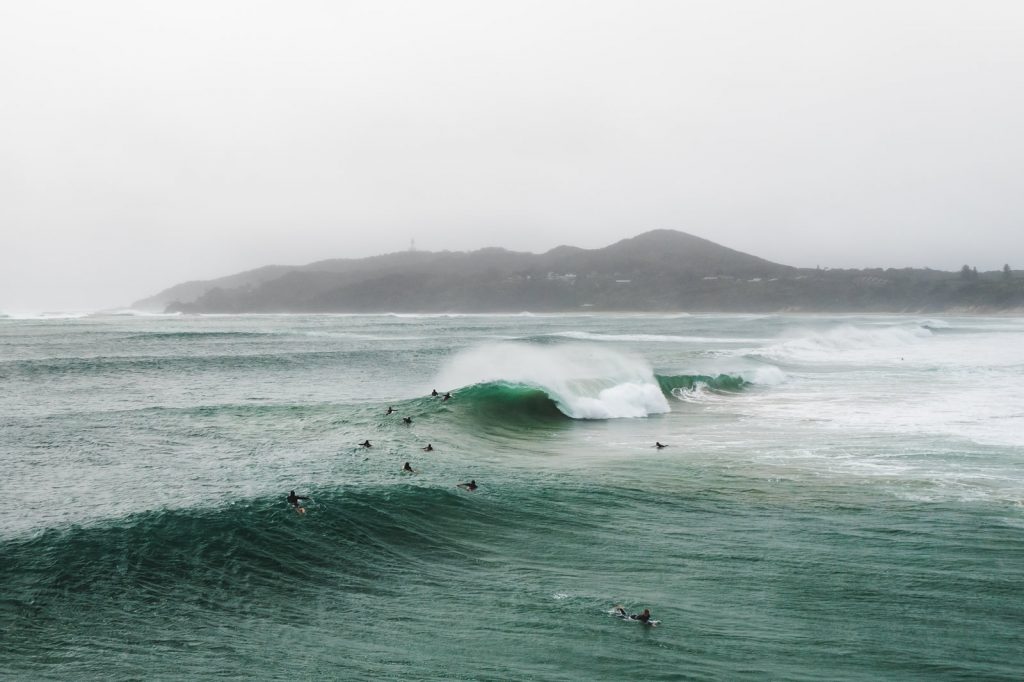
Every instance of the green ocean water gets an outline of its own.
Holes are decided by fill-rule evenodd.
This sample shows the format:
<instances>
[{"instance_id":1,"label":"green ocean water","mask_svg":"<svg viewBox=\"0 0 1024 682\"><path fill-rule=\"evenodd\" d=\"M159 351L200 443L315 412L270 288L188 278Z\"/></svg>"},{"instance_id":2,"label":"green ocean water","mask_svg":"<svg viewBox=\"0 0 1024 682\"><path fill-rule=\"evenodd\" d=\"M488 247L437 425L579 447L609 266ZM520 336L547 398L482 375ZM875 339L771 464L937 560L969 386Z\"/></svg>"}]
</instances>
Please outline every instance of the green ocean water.
<instances>
[{"instance_id":1,"label":"green ocean water","mask_svg":"<svg viewBox=\"0 0 1024 682\"><path fill-rule=\"evenodd\" d=\"M123 316L0 318L0 491L8 506L0 522L0 678L81 679L850 680L1019 680L1024 670L1024 319L975 317L682 315L444 316ZM633 613L650 607L658 627L617 619L610 610L619 603ZM284 500L291 489L311 498L300 516ZM472 478L480 485L474 493L455 486Z\"/></svg>"}]
</instances>

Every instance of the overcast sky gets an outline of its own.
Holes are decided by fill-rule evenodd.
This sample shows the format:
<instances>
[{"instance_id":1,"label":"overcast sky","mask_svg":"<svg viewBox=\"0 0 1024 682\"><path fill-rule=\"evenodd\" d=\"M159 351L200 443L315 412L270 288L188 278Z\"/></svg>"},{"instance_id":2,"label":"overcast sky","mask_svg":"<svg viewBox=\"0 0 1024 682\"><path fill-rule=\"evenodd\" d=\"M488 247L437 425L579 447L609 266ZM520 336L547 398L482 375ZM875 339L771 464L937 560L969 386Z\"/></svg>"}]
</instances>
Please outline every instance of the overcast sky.
<instances>
[{"instance_id":1,"label":"overcast sky","mask_svg":"<svg viewBox=\"0 0 1024 682\"><path fill-rule=\"evenodd\" d=\"M361 257L410 248L469 250L491 245L538 253L563 243L594 249L657 227L683 230L742 251L791 265L843 267L1024 267L1024 2L684 2L509 1L425 2L25 1L0 1L0 311L71 310L124 305L184 280L212 278L271 263L299 264L332 257Z\"/></svg>"}]
</instances>

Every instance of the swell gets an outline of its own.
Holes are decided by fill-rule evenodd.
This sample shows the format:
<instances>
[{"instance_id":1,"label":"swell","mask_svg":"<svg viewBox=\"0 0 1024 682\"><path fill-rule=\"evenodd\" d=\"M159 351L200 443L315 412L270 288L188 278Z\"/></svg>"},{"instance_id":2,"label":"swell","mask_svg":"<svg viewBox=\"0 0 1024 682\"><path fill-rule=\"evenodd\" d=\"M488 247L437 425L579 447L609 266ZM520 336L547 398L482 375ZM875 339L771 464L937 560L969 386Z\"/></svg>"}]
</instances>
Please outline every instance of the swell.
<instances>
[{"instance_id":1,"label":"swell","mask_svg":"<svg viewBox=\"0 0 1024 682\"><path fill-rule=\"evenodd\" d=\"M301 517L288 506L282 494L205 509L155 510L87 527L51 529L29 539L10 540L0 543L0 579L5 586L4 609L7 615L44 614L66 602L99 604L105 600L166 601L183 590L199 601L222 599L230 605L232 594L240 589L268 591L276 594L300 593L319 586L366 590L381 589L381 575L398 568L429 572L440 562L450 567L475 562L477 551L471 548L473 538L509 524L515 517L509 510L488 508L487 498L454 489L400 485L316 492Z\"/></svg>"},{"instance_id":2,"label":"swell","mask_svg":"<svg viewBox=\"0 0 1024 682\"><path fill-rule=\"evenodd\" d=\"M165 340L180 340L184 341L197 340L244 340L271 337L280 335L273 332L215 331L211 332L195 331L181 331L179 332L150 332L130 335L123 338L126 340L136 341Z\"/></svg>"},{"instance_id":3,"label":"swell","mask_svg":"<svg viewBox=\"0 0 1024 682\"><path fill-rule=\"evenodd\" d=\"M313 352L246 354L219 354L188 356L143 356L51 358L0 362L0 378L60 376L85 376L112 373L141 372L192 372L225 369L284 369L332 364L349 360L354 356L363 356L367 351L317 351Z\"/></svg>"}]
</instances>

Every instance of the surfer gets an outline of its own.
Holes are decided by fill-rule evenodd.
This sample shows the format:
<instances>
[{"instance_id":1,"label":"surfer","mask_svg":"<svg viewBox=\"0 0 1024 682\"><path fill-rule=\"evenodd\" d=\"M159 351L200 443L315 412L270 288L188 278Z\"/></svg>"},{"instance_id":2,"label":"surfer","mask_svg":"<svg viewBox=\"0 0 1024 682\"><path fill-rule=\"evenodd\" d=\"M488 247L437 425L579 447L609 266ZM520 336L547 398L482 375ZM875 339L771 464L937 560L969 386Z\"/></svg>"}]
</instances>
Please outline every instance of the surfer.
<instances>
[{"instance_id":1,"label":"surfer","mask_svg":"<svg viewBox=\"0 0 1024 682\"><path fill-rule=\"evenodd\" d=\"M428 443L427 446L423 447L422 450L429 452L433 451L434 449L432 446L432 444Z\"/></svg>"},{"instance_id":2,"label":"surfer","mask_svg":"<svg viewBox=\"0 0 1024 682\"><path fill-rule=\"evenodd\" d=\"M299 500L306 500L310 498L303 496L297 496L294 490L291 490L287 498L288 503L292 505L296 512L300 514L305 514L305 509L299 504Z\"/></svg>"},{"instance_id":3,"label":"surfer","mask_svg":"<svg viewBox=\"0 0 1024 682\"><path fill-rule=\"evenodd\" d=\"M620 606L615 606L616 614L625 619L641 621L646 624L650 622L651 616L649 609L645 608L641 614L628 614L624 608Z\"/></svg>"},{"instance_id":4,"label":"surfer","mask_svg":"<svg viewBox=\"0 0 1024 682\"><path fill-rule=\"evenodd\" d=\"M410 462L406 461L403 467L403 472L415 473L415 470L411 467Z\"/></svg>"},{"instance_id":5,"label":"surfer","mask_svg":"<svg viewBox=\"0 0 1024 682\"><path fill-rule=\"evenodd\" d=\"M394 409L392 406L389 406L386 412L386 415L389 415L396 411Z\"/></svg>"},{"instance_id":6,"label":"surfer","mask_svg":"<svg viewBox=\"0 0 1024 682\"><path fill-rule=\"evenodd\" d=\"M365 442L359 443L360 447L368 448L372 447L372 445L368 439L363 441Z\"/></svg>"},{"instance_id":7,"label":"surfer","mask_svg":"<svg viewBox=\"0 0 1024 682\"><path fill-rule=\"evenodd\" d=\"M404 423L407 424L412 424L412 420L413 421L411 416L407 416L402 418Z\"/></svg>"},{"instance_id":8,"label":"surfer","mask_svg":"<svg viewBox=\"0 0 1024 682\"><path fill-rule=\"evenodd\" d=\"M433 397L437 397L439 395L435 388L433 389L431 393L432 398Z\"/></svg>"},{"instance_id":9,"label":"surfer","mask_svg":"<svg viewBox=\"0 0 1024 682\"><path fill-rule=\"evenodd\" d=\"M456 486L461 487L469 491L475 491L478 487L474 480L469 481L471 482L465 483L461 483Z\"/></svg>"},{"instance_id":10,"label":"surfer","mask_svg":"<svg viewBox=\"0 0 1024 682\"><path fill-rule=\"evenodd\" d=\"M450 392L446 392L442 399L442 401L446 401L450 399L452 397Z\"/></svg>"},{"instance_id":11,"label":"surfer","mask_svg":"<svg viewBox=\"0 0 1024 682\"><path fill-rule=\"evenodd\" d=\"M661 444L660 442L656 441L655 447L658 449L661 449L667 447L667 445L665 444Z\"/></svg>"}]
</instances>

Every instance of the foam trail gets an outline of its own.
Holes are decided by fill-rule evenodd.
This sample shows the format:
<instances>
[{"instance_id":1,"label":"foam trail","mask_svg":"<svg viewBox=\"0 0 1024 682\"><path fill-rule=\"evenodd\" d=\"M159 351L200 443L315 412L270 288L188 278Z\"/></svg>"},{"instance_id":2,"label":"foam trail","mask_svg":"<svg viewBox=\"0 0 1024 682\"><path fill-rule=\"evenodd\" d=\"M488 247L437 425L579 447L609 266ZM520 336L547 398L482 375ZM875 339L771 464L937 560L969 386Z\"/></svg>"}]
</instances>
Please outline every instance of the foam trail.
<instances>
[{"instance_id":1,"label":"foam trail","mask_svg":"<svg viewBox=\"0 0 1024 682\"><path fill-rule=\"evenodd\" d=\"M502 343L484 346L461 353L449 362L439 373L435 381L438 386L460 387L489 382L501 382L532 386L544 390L566 416L578 419L634 418L671 411L650 366L643 359L608 349L582 345L546 346L541 347L524 344Z\"/></svg>"}]
</instances>

